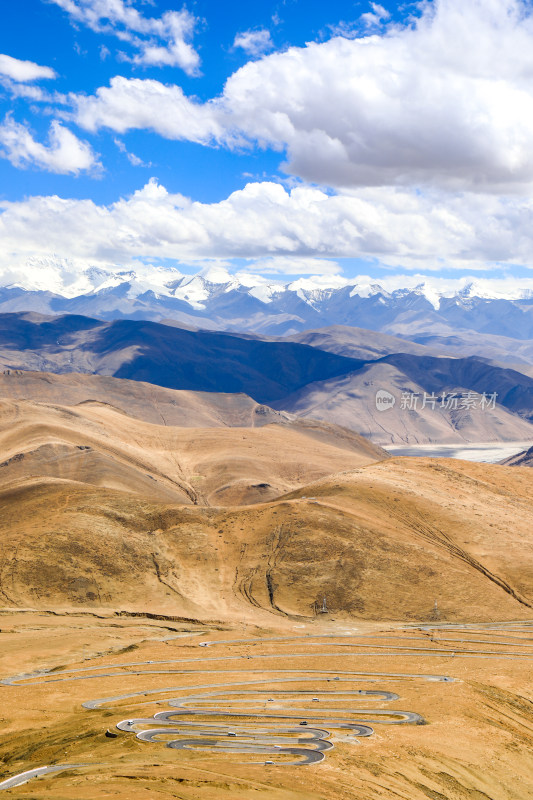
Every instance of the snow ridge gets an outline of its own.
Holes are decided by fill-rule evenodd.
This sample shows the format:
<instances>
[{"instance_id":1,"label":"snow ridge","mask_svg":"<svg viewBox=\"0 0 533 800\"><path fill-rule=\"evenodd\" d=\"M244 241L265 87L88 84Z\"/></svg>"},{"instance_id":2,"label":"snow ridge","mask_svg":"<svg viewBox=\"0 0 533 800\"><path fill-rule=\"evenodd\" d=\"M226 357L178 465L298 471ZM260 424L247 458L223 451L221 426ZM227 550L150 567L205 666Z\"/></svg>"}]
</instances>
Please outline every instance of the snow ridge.
<instances>
[{"instance_id":1,"label":"snow ridge","mask_svg":"<svg viewBox=\"0 0 533 800\"><path fill-rule=\"evenodd\" d=\"M316 310L340 291L345 291L349 297L373 298L383 304L393 305L409 296L427 301L437 311L443 299L451 300L465 308L470 307L475 299L490 300L531 301L533 297L533 279L474 279L469 278L445 279L416 275L396 275L376 280L364 275L351 279L335 275L320 275L299 278L286 283L249 272L232 273L225 267L217 264L209 265L195 274L184 274L177 268L138 263L131 268L111 264L104 267L54 256L29 259L23 273L18 269L5 269L0 275L0 287L35 292L48 292L67 298L86 296L123 286L129 298L133 299L151 291L158 298L174 298L182 301L195 310L205 309L208 302L214 298L233 291L241 292L264 304L268 304L286 294L300 300Z\"/></svg>"}]
</instances>

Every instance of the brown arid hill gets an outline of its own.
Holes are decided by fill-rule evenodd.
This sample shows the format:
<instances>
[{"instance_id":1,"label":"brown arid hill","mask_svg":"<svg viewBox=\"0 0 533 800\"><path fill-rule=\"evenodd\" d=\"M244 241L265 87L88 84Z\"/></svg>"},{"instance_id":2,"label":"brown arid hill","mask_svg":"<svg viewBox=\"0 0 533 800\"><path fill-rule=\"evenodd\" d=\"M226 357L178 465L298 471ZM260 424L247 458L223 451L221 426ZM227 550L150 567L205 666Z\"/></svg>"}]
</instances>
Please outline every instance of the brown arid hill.
<instances>
[{"instance_id":1,"label":"brown arid hill","mask_svg":"<svg viewBox=\"0 0 533 800\"><path fill-rule=\"evenodd\" d=\"M29 375L17 384L15 376L3 376L3 384L42 398L43 402L11 398L0 400L0 493L3 560L0 569L0 588L4 605L66 608L84 606L175 614L200 619L308 618L325 595L337 614L348 617L424 619L435 603L448 618L506 618L533 613L533 558L531 554L531 470L447 460L388 458L384 451L350 431L324 423L298 420L257 404L245 395L216 395L175 392L146 385L88 376ZM153 423L158 412L161 418L205 420L213 427L182 427ZM136 418L124 413L128 388ZM88 400L99 387L100 401ZM43 401L63 397L64 404Z\"/></svg>"},{"instance_id":2,"label":"brown arid hill","mask_svg":"<svg viewBox=\"0 0 533 800\"><path fill-rule=\"evenodd\" d=\"M324 596L336 619L428 620L436 600L442 620L499 620L533 617L533 550L530 545L533 498L530 470L441 459L393 459L352 469L342 469L282 497L250 505L185 505L177 490L173 503L154 490L152 494L99 487L66 477L37 477L33 466L26 476L16 474L0 489L2 558L0 577L1 605L47 609L104 609L110 611L144 612L231 624L241 621L268 626L282 619L295 622L312 619ZM259 458L252 434L266 435L266 446L273 447L270 427L255 431L226 430L225 453L249 452L248 465ZM283 430L274 455L288 466L297 462L296 439ZM199 441L204 475L221 463L212 439ZM161 462L167 458L161 445Z\"/></svg>"},{"instance_id":3,"label":"brown arid hill","mask_svg":"<svg viewBox=\"0 0 533 800\"><path fill-rule=\"evenodd\" d=\"M219 422L211 427L176 427L138 418L155 414L155 404L136 396L137 419L104 401L85 400L66 380L62 405L43 391L40 401L11 398L0 400L0 724L0 793L22 800L94 800L100 798L211 800L361 800L530 800L533 774L530 684L533 622L532 470L443 459L384 458L382 451L354 434L325 423L303 423L258 408L246 397L186 398L198 415ZM186 712L152 742L138 739L148 717L146 732L162 729L155 712L177 711L169 702L186 702ZM268 421L265 426L231 427L224 420L229 412ZM301 767L288 765L322 753L324 761ZM357 722L370 725L371 736L357 735ZM404 711L415 716L405 724L388 724L402 719ZM28 771L45 769L27 783Z\"/></svg>"},{"instance_id":4,"label":"brown arid hill","mask_svg":"<svg viewBox=\"0 0 533 800\"><path fill-rule=\"evenodd\" d=\"M241 504L273 498L343 468L352 468L387 457L383 450L349 431L318 423L306 425L296 421L293 427L287 419L284 425L269 424L258 428L187 428L157 425L133 418L112 406L94 401L72 407L26 401L0 400L0 487L15 487L28 478L90 484L102 488L115 489L154 498L160 501L211 505Z\"/></svg>"},{"instance_id":5,"label":"brown arid hill","mask_svg":"<svg viewBox=\"0 0 533 800\"><path fill-rule=\"evenodd\" d=\"M46 372L14 370L0 371L0 397L16 400L30 400L52 404L58 402L67 407L96 402L111 406L135 418L158 425L166 425L182 427L258 427L272 423L284 424L295 420L294 415L277 411L260 404L244 393L207 392L169 389L145 382L95 375L76 373L55 374Z\"/></svg>"},{"instance_id":6,"label":"brown arid hill","mask_svg":"<svg viewBox=\"0 0 533 800\"><path fill-rule=\"evenodd\" d=\"M15 400L26 400L72 407L87 408L108 406L133 418L158 425L192 428L232 427L257 428L273 424L300 431L324 443L367 454L373 461L386 456L381 449L348 428L332 423L325 418L320 420L302 417L258 403L246 394L238 393L207 392L169 389L148 383L104 376L75 373L57 374L33 371L5 370L0 373L0 398ZM352 413L348 420L351 425L358 425L357 415Z\"/></svg>"}]
</instances>

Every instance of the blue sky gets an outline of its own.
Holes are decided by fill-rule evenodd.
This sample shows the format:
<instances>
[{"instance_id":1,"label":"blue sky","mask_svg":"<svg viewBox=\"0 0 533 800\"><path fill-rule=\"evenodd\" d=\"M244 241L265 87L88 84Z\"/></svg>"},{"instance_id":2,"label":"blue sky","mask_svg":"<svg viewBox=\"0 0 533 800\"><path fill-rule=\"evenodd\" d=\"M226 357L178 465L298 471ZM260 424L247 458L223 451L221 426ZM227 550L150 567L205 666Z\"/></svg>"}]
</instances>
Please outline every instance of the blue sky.
<instances>
[{"instance_id":1,"label":"blue sky","mask_svg":"<svg viewBox=\"0 0 533 800\"><path fill-rule=\"evenodd\" d=\"M178 66L167 67L130 64L119 57L120 49L130 54L134 49L123 45L113 35L97 33L71 19L63 9L45 0L21 0L5 5L1 12L0 51L16 58L52 67L58 75L52 86L58 92L92 93L117 74L178 84L188 93L205 101L220 94L228 77L250 59L246 51L234 45L235 37L244 31L269 30L274 48L283 49L291 45L303 47L309 41L331 38L331 28L344 22L355 30L366 30L360 15L371 10L369 3L339 0L325 4L322 0L287 0L279 2L220 2L216 0L197 0L184 5L198 19L193 41L201 59L200 74L191 77ZM203 202L216 202L247 183L246 174L270 177L279 176L280 154L271 151L231 152L224 148L214 149L184 142L178 144L142 131L122 137L125 145L151 167L133 167L108 134L90 139L102 157L105 174L96 180L83 174L74 177L53 175L34 168L21 171L5 160L0 160L0 189L3 199L21 199L28 194L59 193L74 197L90 197L102 203L112 203L120 196L135 191L144 178L156 175L170 191L185 194ZM24 98L14 103L9 96L3 96L0 114L12 111L16 119L29 122L40 138L46 138L49 122L48 114L33 110ZM181 10L184 6L172 0L158 0L152 3L132 3L148 17L160 17L166 11ZM397 4L384 3L396 17L400 17Z\"/></svg>"},{"instance_id":2,"label":"blue sky","mask_svg":"<svg viewBox=\"0 0 533 800\"><path fill-rule=\"evenodd\" d=\"M289 0L221 3L217 0L176 3L171 0L21 0L2 5L0 36L0 267L10 279L34 259L65 259L81 270L89 263L117 268L137 263L172 264L188 272L211 262L271 275L383 275L411 273L446 279L471 275L528 282L532 269L533 99L528 76L533 65L533 27L530 4L521 0L436 0L420 3Z\"/></svg>"}]
</instances>

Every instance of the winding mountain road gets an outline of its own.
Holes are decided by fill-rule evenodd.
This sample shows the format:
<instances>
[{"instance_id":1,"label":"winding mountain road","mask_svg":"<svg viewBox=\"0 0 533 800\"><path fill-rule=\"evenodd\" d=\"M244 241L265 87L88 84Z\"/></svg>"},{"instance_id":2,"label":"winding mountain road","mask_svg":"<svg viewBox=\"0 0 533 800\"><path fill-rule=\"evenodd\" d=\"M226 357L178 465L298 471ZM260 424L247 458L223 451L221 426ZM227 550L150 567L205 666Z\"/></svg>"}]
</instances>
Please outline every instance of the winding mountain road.
<instances>
[{"instance_id":1,"label":"winding mountain road","mask_svg":"<svg viewBox=\"0 0 533 800\"><path fill-rule=\"evenodd\" d=\"M382 689L354 688L354 684L391 680L454 682L451 676L433 674L309 669L251 668L250 660L334 658L336 667L340 658L356 656L352 648L361 648L361 656L504 658L523 659L533 658L533 652L516 652L517 648L532 647L528 640L497 642L472 638L490 631L530 633L533 629L528 623L508 623L491 627L480 625L432 625L416 626L420 633L433 636L445 630L448 634L468 632L469 639L439 638L445 646L412 645L363 643L355 640L366 637L356 633L203 641L198 644L203 647L251 645L258 646L298 643L308 648L306 652L269 653L265 652L207 657L141 661L54 671L38 671L3 679L0 683L7 687L28 687L50 683L157 675L206 676L243 675L243 681L149 688L86 701L81 705L89 711L129 701L136 707L166 702L170 708L145 717L132 717L117 723L117 729L146 743L163 744L172 749L246 755L276 756L276 760L265 760L266 765L309 765L319 763L334 746L333 737L367 737L373 735L373 725L426 724L420 713L392 708L360 708L356 705L363 700L392 704L400 699L398 694ZM12 789L33 779L90 765L64 764L39 767L11 777L0 783L0 790ZM492 645L492 649L450 648L454 645ZM211 662L228 664L225 668L211 668ZM327 653L316 650L320 645L326 645ZM209 669L197 669L209 663Z\"/></svg>"}]
</instances>

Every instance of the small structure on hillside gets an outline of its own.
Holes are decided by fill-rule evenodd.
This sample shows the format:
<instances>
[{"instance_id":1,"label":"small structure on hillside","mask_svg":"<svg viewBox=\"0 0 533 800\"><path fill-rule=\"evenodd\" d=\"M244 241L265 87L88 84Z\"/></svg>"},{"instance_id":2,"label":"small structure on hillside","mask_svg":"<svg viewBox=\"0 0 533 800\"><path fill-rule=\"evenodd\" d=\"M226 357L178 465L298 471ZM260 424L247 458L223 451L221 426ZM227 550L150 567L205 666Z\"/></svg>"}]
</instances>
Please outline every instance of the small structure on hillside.
<instances>
[{"instance_id":1,"label":"small structure on hillside","mask_svg":"<svg viewBox=\"0 0 533 800\"><path fill-rule=\"evenodd\" d=\"M329 612L326 601L326 597L324 597L321 605L319 601L315 600L313 604L313 609L315 616L322 614L328 614Z\"/></svg>"}]
</instances>

